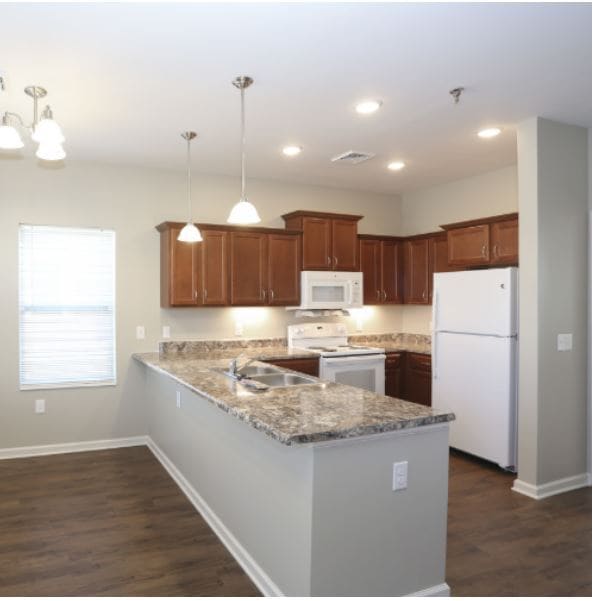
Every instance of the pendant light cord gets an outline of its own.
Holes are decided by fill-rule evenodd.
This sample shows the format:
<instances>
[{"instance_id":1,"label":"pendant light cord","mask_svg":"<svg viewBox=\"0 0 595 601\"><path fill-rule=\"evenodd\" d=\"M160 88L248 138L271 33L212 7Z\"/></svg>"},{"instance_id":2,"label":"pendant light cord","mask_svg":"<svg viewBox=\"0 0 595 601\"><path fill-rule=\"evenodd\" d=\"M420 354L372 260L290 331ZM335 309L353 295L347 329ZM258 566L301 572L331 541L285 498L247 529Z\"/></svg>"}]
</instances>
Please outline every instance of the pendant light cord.
<instances>
[{"instance_id":1,"label":"pendant light cord","mask_svg":"<svg viewBox=\"0 0 595 601\"><path fill-rule=\"evenodd\" d=\"M241 161L241 200L246 200L246 191L245 193L246 185L246 164L245 141L246 140L245 133L245 110L244 103L245 105L244 94L244 89L242 86L241 91Z\"/></svg>"},{"instance_id":2,"label":"pendant light cord","mask_svg":"<svg viewBox=\"0 0 595 601\"><path fill-rule=\"evenodd\" d=\"M191 174L190 167L191 157L190 152L191 154L190 148L191 140L189 137L187 140L187 183L188 205L188 223L192 223L191 193Z\"/></svg>"}]
</instances>

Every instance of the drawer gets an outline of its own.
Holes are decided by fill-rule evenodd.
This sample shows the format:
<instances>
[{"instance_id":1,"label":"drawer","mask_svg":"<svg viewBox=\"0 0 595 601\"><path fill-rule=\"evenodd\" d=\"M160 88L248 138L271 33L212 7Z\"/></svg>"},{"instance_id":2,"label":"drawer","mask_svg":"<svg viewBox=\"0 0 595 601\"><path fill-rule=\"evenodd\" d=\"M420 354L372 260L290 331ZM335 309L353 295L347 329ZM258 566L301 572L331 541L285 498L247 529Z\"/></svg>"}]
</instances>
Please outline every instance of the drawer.
<instances>
[{"instance_id":1,"label":"drawer","mask_svg":"<svg viewBox=\"0 0 595 601\"><path fill-rule=\"evenodd\" d=\"M429 355L418 353L409 353L408 357L409 367L415 369L431 372L431 356Z\"/></svg>"},{"instance_id":2,"label":"drawer","mask_svg":"<svg viewBox=\"0 0 595 601\"><path fill-rule=\"evenodd\" d=\"M401 353L387 353L386 356L385 365L387 369L392 369L400 367L402 357Z\"/></svg>"}]
</instances>

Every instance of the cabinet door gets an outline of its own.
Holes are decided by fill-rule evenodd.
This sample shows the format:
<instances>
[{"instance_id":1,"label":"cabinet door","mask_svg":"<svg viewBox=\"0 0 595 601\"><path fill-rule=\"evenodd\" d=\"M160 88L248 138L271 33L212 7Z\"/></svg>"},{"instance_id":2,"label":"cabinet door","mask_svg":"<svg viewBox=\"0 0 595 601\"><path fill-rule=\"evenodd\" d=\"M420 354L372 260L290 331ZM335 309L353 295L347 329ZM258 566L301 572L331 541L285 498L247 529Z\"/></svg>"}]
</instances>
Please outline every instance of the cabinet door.
<instances>
[{"instance_id":1,"label":"cabinet door","mask_svg":"<svg viewBox=\"0 0 595 601\"><path fill-rule=\"evenodd\" d=\"M402 398L401 383L401 353L386 353L385 372L385 395L397 398Z\"/></svg>"},{"instance_id":2,"label":"cabinet door","mask_svg":"<svg viewBox=\"0 0 595 601\"><path fill-rule=\"evenodd\" d=\"M200 244L196 245L200 259L200 278L199 301L202 305L213 306L229 305L228 268L228 235L226 231L206 230L202 232L203 240Z\"/></svg>"},{"instance_id":3,"label":"cabinet door","mask_svg":"<svg viewBox=\"0 0 595 601\"><path fill-rule=\"evenodd\" d=\"M379 240L360 239L360 270L363 274L363 303L366 305L377 304L381 302L381 275L380 271L381 261L381 244Z\"/></svg>"},{"instance_id":4,"label":"cabinet door","mask_svg":"<svg viewBox=\"0 0 595 601\"><path fill-rule=\"evenodd\" d=\"M266 266L265 260L266 256L266 234L246 232L231 232L230 237L231 304L243 306L248 305L263 305L267 303L267 289Z\"/></svg>"},{"instance_id":5,"label":"cabinet door","mask_svg":"<svg viewBox=\"0 0 595 601\"><path fill-rule=\"evenodd\" d=\"M491 264L502 265L514 265L518 264L518 219L515 219L507 221L495 222L490 225Z\"/></svg>"},{"instance_id":6,"label":"cabinet door","mask_svg":"<svg viewBox=\"0 0 595 601\"><path fill-rule=\"evenodd\" d=\"M406 394L405 396L406 400L431 407L431 356L414 353L408 353L406 362L407 364L405 383Z\"/></svg>"},{"instance_id":7,"label":"cabinet door","mask_svg":"<svg viewBox=\"0 0 595 601\"><path fill-rule=\"evenodd\" d=\"M268 234L267 266L268 286L268 303L272 305L290 306L299 305L300 301L300 264L301 260L300 237L296 235Z\"/></svg>"},{"instance_id":8,"label":"cabinet door","mask_svg":"<svg viewBox=\"0 0 595 601\"><path fill-rule=\"evenodd\" d=\"M433 301L433 277L434 273L453 271L456 269L448 264L448 247L446 233L442 236L438 237L433 237L429 239L429 287L428 302L430 305Z\"/></svg>"},{"instance_id":9,"label":"cabinet door","mask_svg":"<svg viewBox=\"0 0 595 601\"><path fill-rule=\"evenodd\" d=\"M284 359L265 361L267 363L291 370L296 371L317 377L319 376L319 358L299 358L297 359Z\"/></svg>"},{"instance_id":10,"label":"cabinet door","mask_svg":"<svg viewBox=\"0 0 595 601\"><path fill-rule=\"evenodd\" d=\"M356 271L358 262L357 252L358 248L357 241L357 222L338 219L331 219L332 232L331 237L332 241L331 268L338 271Z\"/></svg>"},{"instance_id":11,"label":"cabinet door","mask_svg":"<svg viewBox=\"0 0 595 601\"><path fill-rule=\"evenodd\" d=\"M428 239L417 239L405 241L405 251L405 304L427 304L429 296L428 291L429 290Z\"/></svg>"},{"instance_id":12,"label":"cabinet door","mask_svg":"<svg viewBox=\"0 0 595 601\"><path fill-rule=\"evenodd\" d=\"M309 217L304 217L302 225L303 231L303 270L326 270L331 269L331 223L329 219Z\"/></svg>"},{"instance_id":13,"label":"cabinet door","mask_svg":"<svg viewBox=\"0 0 595 601\"><path fill-rule=\"evenodd\" d=\"M383 240L381 247L381 282L382 286L381 297L383 303L390 303L395 304L401 302L399 268L399 243L396 241L389 241Z\"/></svg>"},{"instance_id":14,"label":"cabinet door","mask_svg":"<svg viewBox=\"0 0 595 601\"><path fill-rule=\"evenodd\" d=\"M489 263L490 228L488 224L479 225L448 230L447 234L448 254L448 261L449 265L454 266L488 265Z\"/></svg>"},{"instance_id":15,"label":"cabinet door","mask_svg":"<svg viewBox=\"0 0 595 601\"><path fill-rule=\"evenodd\" d=\"M194 306L198 304L197 295L197 279L198 263L197 248L200 244L195 243L181 242L176 239L181 229L181 227L172 227L161 233L161 306L165 307L186 306Z\"/></svg>"}]
</instances>

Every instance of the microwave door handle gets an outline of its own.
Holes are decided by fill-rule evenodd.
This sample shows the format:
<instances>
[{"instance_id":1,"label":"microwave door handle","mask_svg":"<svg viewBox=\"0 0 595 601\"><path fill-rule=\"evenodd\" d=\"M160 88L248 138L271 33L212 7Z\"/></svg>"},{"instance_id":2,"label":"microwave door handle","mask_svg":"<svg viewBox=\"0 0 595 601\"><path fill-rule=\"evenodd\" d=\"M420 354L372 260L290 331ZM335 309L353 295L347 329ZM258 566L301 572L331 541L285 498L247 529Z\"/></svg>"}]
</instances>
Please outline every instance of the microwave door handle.
<instances>
[{"instance_id":1,"label":"microwave door handle","mask_svg":"<svg viewBox=\"0 0 595 601\"><path fill-rule=\"evenodd\" d=\"M350 306L353 305L354 301L353 296L354 298L354 294L353 285L351 281L348 281L349 299L349 304Z\"/></svg>"}]
</instances>

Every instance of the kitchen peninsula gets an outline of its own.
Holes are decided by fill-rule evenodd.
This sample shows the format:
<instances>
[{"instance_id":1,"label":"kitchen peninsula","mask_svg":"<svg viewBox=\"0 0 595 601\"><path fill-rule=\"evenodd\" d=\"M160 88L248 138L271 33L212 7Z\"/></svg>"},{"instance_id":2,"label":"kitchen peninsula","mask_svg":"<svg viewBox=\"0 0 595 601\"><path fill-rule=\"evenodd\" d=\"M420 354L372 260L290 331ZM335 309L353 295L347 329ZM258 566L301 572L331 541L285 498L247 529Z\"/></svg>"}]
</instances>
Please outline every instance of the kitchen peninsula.
<instances>
[{"instance_id":1,"label":"kitchen peninsula","mask_svg":"<svg viewBox=\"0 0 595 601\"><path fill-rule=\"evenodd\" d=\"M315 379L311 384L254 392L221 373L240 352L254 359L270 361L311 357L307 352L288 349L282 345L237 348L196 343L162 345L162 352L134 355L142 368L148 409L150 443L153 451L263 593L270 595L311 596L446 595L445 570L448 460L448 422L454 418L452 414L340 384ZM405 461L405 472L396 472Z\"/></svg>"}]
</instances>

